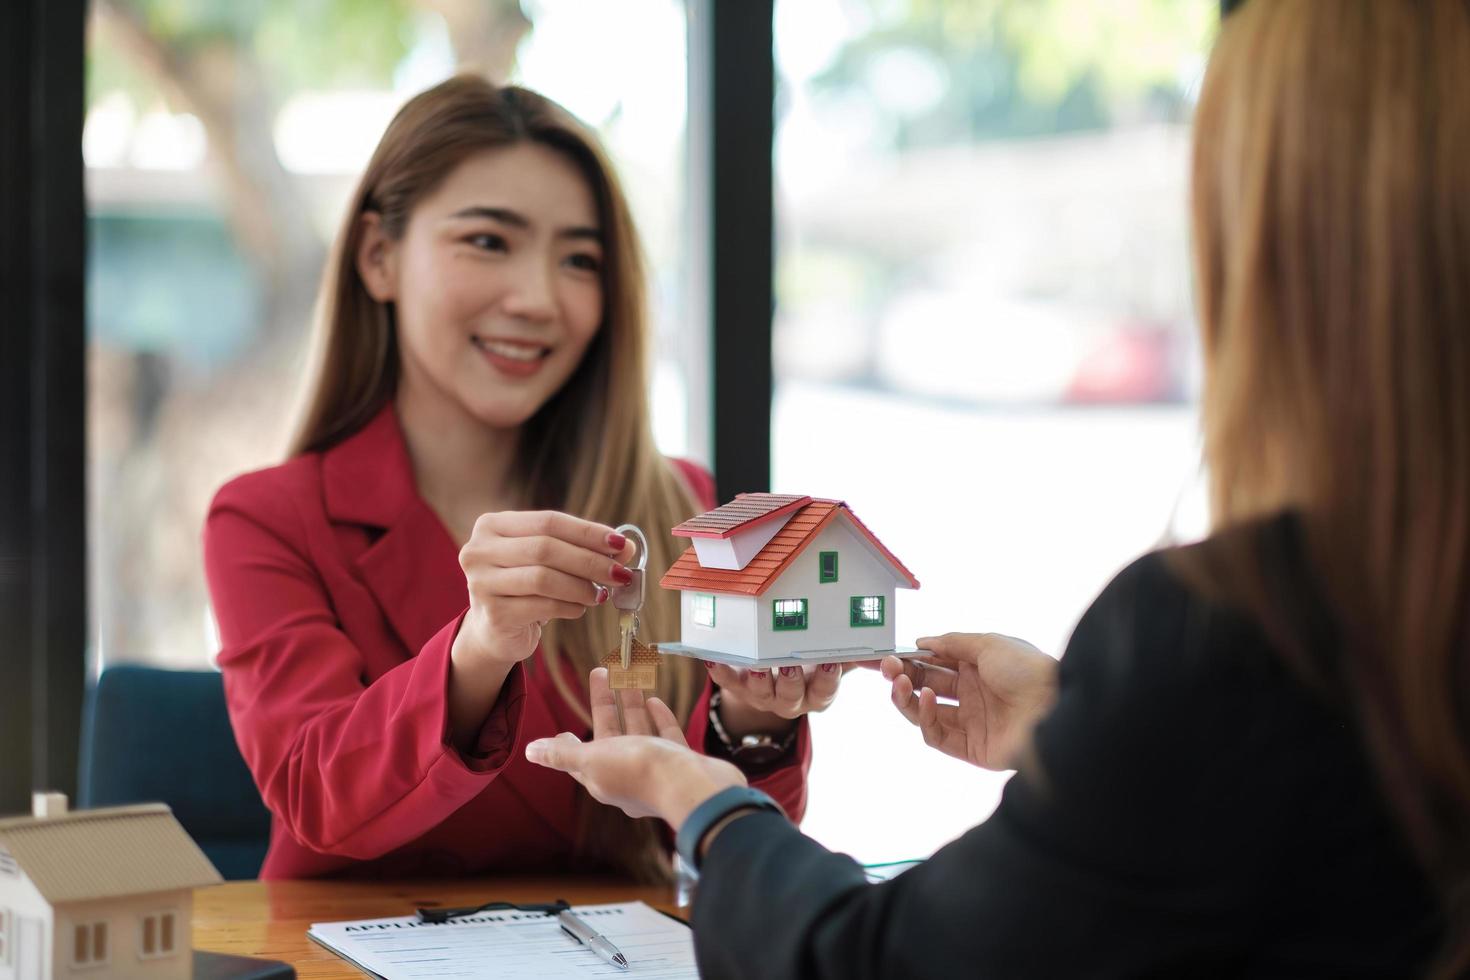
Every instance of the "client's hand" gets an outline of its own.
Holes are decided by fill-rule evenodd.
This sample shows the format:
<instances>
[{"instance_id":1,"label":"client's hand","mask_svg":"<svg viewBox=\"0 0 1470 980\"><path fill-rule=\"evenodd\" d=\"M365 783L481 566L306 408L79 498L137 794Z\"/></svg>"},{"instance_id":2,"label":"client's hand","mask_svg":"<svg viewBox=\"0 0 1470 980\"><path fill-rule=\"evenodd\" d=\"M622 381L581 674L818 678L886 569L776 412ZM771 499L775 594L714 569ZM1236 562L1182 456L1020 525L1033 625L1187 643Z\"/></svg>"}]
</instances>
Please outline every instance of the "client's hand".
<instances>
[{"instance_id":1,"label":"client's hand","mask_svg":"<svg viewBox=\"0 0 1470 980\"><path fill-rule=\"evenodd\" d=\"M879 668L892 685L892 700L903 715L920 728L926 743L944 753L991 770L1013 769L1029 744L1032 729L1056 700L1057 662L1027 642L1000 634L950 634L919 639L916 645L932 654L922 659L884 658ZM940 697L957 703L940 703Z\"/></svg>"},{"instance_id":2,"label":"client's hand","mask_svg":"<svg viewBox=\"0 0 1470 980\"><path fill-rule=\"evenodd\" d=\"M570 774L599 801L618 807L633 817L658 816L677 829L696 806L723 788L747 785L744 775L732 764L697 753L688 747L680 725L671 710L658 697L645 699L641 691L611 691L606 668L595 668L589 677L594 741L584 743L570 732L534 741L525 747L528 760Z\"/></svg>"}]
</instances>

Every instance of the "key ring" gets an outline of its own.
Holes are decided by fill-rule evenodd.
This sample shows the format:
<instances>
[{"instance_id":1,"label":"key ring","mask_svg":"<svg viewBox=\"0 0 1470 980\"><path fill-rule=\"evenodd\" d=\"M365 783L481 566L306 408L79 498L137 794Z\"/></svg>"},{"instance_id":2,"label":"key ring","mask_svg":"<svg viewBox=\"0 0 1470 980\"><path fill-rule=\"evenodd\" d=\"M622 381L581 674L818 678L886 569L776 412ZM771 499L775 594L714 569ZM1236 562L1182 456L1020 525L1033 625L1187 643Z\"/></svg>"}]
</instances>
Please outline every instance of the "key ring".
<instances>
[{"instance_id":1,"label":"key ring","mask_svg":"<svg viewBox=\"0 0 1470 980\"><path fill-rule=\"evenodd\" d=\"M612 594L614 607L622 611L635 612L640 611L645 599L644 589L645 575L649 551L646 537L640 528L632 524L624 524L614 529L617 533L634 540L637 545L635 555L638 564L628 566L634 574L634 582L627 586L614 589ZM626 593L636 587L636 604L627 604Z\"/></svg>"}]
</instances>

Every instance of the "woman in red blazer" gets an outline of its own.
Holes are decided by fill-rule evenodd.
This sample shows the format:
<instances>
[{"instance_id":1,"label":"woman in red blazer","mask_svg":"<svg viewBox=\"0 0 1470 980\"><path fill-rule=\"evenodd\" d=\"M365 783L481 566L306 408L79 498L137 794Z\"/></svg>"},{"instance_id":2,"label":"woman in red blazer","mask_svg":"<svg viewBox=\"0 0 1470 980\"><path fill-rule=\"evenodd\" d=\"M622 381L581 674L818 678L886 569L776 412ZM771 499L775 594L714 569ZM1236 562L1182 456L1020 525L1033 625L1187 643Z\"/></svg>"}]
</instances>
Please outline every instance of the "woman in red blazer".
<instances>
[{"instance_id":1,"label":"woman in red blazer","mask_svg":"<svg viewBox=\"0 0 1470 980\"><path fill-rule=\"evenodd\" d=\"M262 878L350 874L409 876L600 866L656 877L668 872L668 842L655 826L594 802L570 777L526 762L524 745L562 730L590 732L583 677L617 641L608 590L628 581L633 545L611 529L627 520L648 533L652 583L678 552L668 528L715 503L707 473L656 454L649 424L643 367L649 346L638 244L624 197L596 140L561 108L534 93L463 76L410 100L389 126L349 206L323 285L309 400L287 462L231 481L216 495L204 532L206 570L222 641L219 660L238 743L275 820ZM772 750L756 765L709 733L711 681L700 664L670 657L658 685L696 746L733 757L796 818L803 812L811 742L802 716L834 697L839 671L727 674L719 717L730 736L765 735ZM652 586L642 616L642 635L654 640L678 634L677 600Z\"/></svg>"}]
</instances>

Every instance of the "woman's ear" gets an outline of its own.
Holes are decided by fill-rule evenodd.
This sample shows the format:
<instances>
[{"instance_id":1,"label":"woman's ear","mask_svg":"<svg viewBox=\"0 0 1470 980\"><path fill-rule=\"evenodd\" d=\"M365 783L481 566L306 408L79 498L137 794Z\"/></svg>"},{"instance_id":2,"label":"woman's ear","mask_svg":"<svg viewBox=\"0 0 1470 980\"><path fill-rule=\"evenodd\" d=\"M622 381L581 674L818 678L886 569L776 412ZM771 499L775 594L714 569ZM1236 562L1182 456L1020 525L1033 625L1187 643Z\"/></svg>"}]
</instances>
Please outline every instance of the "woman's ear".
<instances>
[{"instance_id":1,"label":"woman's ear","mask_svg":"<svg viewBox=\"0 0 1470 980\"><path fill-rule=\"evenodd\" d=\"M395 301L397 292L397 252L396 243L388 237L383 228L381 215L373 211L367 211L359 216L359 241L355 260L358 273L369 294L375 301L383 303Z\"/></svg>"}]
</instances>

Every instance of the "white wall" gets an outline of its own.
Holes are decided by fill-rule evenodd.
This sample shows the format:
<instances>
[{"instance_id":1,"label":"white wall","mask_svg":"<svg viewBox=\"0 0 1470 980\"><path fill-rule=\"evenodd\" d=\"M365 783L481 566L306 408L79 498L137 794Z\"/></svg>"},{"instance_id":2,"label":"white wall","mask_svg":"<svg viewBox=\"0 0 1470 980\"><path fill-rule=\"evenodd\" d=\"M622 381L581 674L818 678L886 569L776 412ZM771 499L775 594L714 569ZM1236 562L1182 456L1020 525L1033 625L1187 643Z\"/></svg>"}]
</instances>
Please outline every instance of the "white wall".
<instances>
[{"instance_id":1,"label":"white wall","mask_svg":"<svg viewBox=\"0 0 1470 980\"><path fill-rule=\"evenodd\" d=\"M0 872L0 909L9 909L11 918L9 967L0 959L0 977L4 980L19 980L22 965L40 964L42 980L50 980L50 974L46 973L52 960L50 938L52 913L51 908L27 876L18 871L8 871L8 863Z\"/></svg>"},{"instance_id":2,"label":"white wall","mask_svg":"<svg viewBox=\"0 0 1470 980\"><path fill-rule=\"evenodd\" d=\"M895 575L884 561L875 556L869 543L853 529L844 516L839 515L807 546L761 597L756 621L758 657L781 657L803 652L862 649L885 650L894 649ZM775 600L805 598L808 602L808 629L776 631L773 627L773 608ZM882 627L850 627L850 599L857 596L877 595L884 597L884 623ZM839 553L837 582L821 583L819 572L819 555L825 550Z\"/></svg>"},{"instance_id":3,"label":"white wall","mask_svg":"<svg viewBox=\"0 0 1470 980\"><path fill-rule=\"evenodd\" d=\"M681 593L681 641L684 645L749 657L755 656L757 644L757 599L746 596L715 594L715 628L694 626L693 597L696 593L686 591Z\"/></svg>"},{"instance_id":4,"label":"white wall","mask_svg":"<svg viewBox=\"0 0 1470 980\"><path fill-rule=\"evenodd\" d=\"M123 980L189 980L192 970L192 890L182 890L98 901L62 904L55 909L54 974L55 979L108 977ZM108 962L106 967L84 967L73 969L71 965L75 924L107 921L108 945ZM166 957L141 959L141 924L143 916L168 911L175 912L174 953Z\"/></svg>"}]
</instances>

